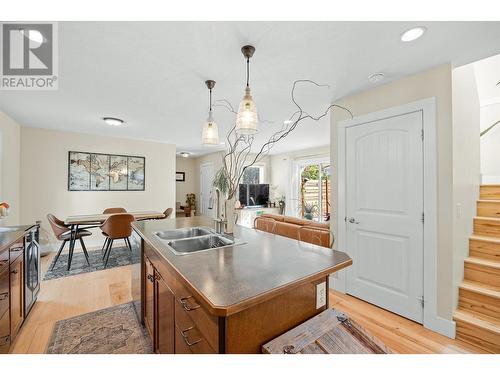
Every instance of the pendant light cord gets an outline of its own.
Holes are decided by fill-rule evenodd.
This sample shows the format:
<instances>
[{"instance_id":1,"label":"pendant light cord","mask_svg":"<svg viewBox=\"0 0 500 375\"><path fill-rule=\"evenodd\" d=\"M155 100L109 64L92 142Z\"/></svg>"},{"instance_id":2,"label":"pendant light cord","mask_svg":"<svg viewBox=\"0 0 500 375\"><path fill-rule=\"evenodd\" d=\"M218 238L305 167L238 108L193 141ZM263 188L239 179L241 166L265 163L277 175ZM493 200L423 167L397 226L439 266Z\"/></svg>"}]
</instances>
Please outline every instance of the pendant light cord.
<instances>
[{"instance_id":1,"label":"pendant light cord","mask_svg":"<svg viewBox=\"0 0 500 375\"><path fill-rule=\"evenodd\" d=\"M247 58L247 77L246 86L249 87L249 58Z\"/></svg>"},{"instance_id":2,"label":"pendant light cord","mask_svg":"<svg viewBox=\"0 0 500 375\"><path fill-rule=\"evenodd\" d=\"M209 101L210 105L209 106L209 110L212 111L212 89L210 89L209 92L209 99L210 97Z\"/></svg>"}]
</instances>

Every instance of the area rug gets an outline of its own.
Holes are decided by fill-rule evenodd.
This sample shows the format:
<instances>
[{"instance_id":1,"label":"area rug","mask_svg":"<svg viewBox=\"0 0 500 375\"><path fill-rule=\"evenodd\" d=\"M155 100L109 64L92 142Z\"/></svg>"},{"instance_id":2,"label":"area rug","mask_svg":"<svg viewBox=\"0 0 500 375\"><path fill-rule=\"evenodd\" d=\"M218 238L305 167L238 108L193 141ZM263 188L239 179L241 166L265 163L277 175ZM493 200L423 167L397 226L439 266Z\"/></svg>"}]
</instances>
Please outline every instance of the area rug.
<instances>
[{"instance_id":1,"label":"area rug","mask_svg":"<svg viewBox=\"0 0 500 375\"><path fill-rule=\"evenodd\" d=\"M51 354L152 354L152 347L150 339L145 329L138 321L132 301L130 302L56 322L46 353Z\"/></svg>"},{"instance_id":2,"label":"area rug","mask_svg":"<svg viewBox=\"0 0 500 375\"><path fill-rule=\"evenodd\" d=\"M70 271L67 270L68 258L69 257L68 253L60 255L56 265L53 270L51 269L54 262L54 259L44 276L44 280L48 280L77 275L84 273L99 271L104 269L104 263L102 259L103 254L100 249L88 251L89 256L90 266L88 265L83 252L74 252ZM121 247L113 247L108 262L106 269L123 266L140 262L139 254L133 253L125 246Z\"/></svg>"}]
</instances>

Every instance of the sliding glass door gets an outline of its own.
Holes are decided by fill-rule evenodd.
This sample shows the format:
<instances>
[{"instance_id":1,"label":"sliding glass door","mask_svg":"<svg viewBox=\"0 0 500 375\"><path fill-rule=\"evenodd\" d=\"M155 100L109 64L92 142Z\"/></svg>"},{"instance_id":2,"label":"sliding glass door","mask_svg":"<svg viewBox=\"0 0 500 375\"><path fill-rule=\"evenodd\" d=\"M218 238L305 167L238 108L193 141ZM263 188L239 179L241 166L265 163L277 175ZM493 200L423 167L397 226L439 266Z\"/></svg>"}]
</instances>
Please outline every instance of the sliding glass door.
<instances>
[{"instance_id":1,"label":"sliding glass door","mask_svg":"<svg viewBox=\"0 0 500 375\"><path fill-rule=\"evenodd\" d=\"M331 168L329 160L325 158L320 159L313 159L300 161L296 161L294 170L295 176L294 177L296 207L294 211L296 216L302 218L322 222L330 220L330 209L331 205L330 201L331 181Z\"/></svg>"}]
</instances>

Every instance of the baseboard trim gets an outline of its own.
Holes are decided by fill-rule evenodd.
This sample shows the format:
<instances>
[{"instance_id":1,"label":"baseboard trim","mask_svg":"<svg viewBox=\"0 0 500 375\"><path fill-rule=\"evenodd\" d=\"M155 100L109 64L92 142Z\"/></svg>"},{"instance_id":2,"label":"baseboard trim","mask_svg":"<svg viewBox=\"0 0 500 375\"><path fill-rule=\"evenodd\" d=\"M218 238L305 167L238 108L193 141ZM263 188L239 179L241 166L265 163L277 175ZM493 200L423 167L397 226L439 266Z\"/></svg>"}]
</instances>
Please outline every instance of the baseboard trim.
<instances>
[{"instance_id":1,"label":"baseboard trim","mask_svg":"<svg viewBox=\"0 0 500 375\"><path fill-rule=\"evenodd\" d=\"M452 320L448 320L438 316L435 316L424 318L424 327L454 340L456 336L456 322Z\"/></svg>"}]
</instances>

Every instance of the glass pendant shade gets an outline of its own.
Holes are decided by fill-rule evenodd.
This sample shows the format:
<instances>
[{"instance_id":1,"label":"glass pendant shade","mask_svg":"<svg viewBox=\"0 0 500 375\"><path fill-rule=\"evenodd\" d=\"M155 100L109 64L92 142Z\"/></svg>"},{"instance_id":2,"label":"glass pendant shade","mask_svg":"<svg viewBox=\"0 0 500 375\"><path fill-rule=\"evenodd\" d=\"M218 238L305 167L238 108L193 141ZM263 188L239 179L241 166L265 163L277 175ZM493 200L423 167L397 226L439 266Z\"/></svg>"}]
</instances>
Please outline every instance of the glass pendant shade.
<instances>
[{"instance_id":1,"label":"glass pendant shade","mask_svg":"<svg viewBox=\"0 0 500 375\"><path fill-rule=\"evenodd\" d=\"M257 108L253 99L250 91L250 87L246 86L245 95L239 106L236 121L236 132L240 134L250 135L258 132L258 117Z\"/></svg>"},{"instance_id":2,"label":"glass pendant shade","mask_svg":"<svg viewBox=\"0 0 500 375\"><path fill-rule=\"evenodd\" d=\"M218 145L219 143L219 135L218 128L217 124L213 121L212 111L210 111L209 116L203 127L202 134L202 144L205 145Z\"/></svg>"}]
</instances>

